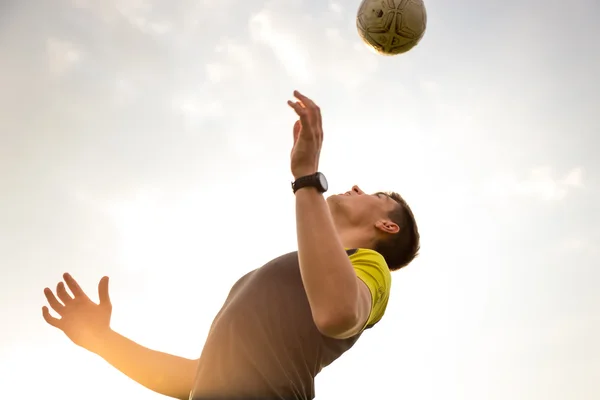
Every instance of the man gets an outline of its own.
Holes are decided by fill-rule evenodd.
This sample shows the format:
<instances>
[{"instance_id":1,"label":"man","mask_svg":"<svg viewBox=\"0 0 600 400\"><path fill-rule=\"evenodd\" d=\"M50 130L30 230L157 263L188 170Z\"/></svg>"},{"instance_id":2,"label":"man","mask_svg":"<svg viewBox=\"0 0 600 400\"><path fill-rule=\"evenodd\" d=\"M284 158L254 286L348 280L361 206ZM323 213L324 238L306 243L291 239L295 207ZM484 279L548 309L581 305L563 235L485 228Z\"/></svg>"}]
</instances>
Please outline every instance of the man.
<instances>
[{"instance_id":1,"label":"man","mask_svg":"<svg viewBox=\"0 0 600 400\"><path fill-rule=\"evenodd\" d=\"M245 275L233 287L224 305L213 322L200 358L194 361L148 349L110 329L111 304L108 291L108 277L102 278L98 286L99 304L92 302L70 275L64 274L64 281L70 290L70 295L62 281L57 286L55 295L48 287L44 291L50 305L62 318L51 317L47 307L43 307L43 316L49 324L60 329L76 344L97 354L132 379L154 391L177 399L214 400L302 400L314 398L314 377L325 367L354 345L364 330L373 326L382 318L387 305L391 283L390 271L402 268L413 260L419 249L419 234L411 210L399 195L380 193L368 196L355 186L348 193L323 198L328 183L318 169L323 136L320 111L313 101L295 91L296 100L287 103L300 116L294 127L294 143L291 155L291 170L295 180L292 187L296 197L296 212L298 251L284 255Z\"/></svg>"}]
</instances>

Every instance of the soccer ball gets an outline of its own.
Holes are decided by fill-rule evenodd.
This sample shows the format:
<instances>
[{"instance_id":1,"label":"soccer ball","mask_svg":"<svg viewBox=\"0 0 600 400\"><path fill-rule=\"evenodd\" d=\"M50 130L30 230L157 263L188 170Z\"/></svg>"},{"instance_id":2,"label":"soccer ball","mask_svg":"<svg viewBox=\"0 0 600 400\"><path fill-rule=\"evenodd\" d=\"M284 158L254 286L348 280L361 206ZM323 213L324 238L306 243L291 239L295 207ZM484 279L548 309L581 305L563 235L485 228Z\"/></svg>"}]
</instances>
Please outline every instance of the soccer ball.
<instances>
[{"instance_id":1,"label":"soccer ball","mask_svg":"<svg viewBox=\"0 0 600 400\"><path fill-rule=\"evenodd\" d=\"M357 14L356 22L359 35L366 44L380 54L387 55L395 55L407 52L419 43L425 33L427 21L427 15L423 0L363 0Z\"/></svg>"}]
</instances>

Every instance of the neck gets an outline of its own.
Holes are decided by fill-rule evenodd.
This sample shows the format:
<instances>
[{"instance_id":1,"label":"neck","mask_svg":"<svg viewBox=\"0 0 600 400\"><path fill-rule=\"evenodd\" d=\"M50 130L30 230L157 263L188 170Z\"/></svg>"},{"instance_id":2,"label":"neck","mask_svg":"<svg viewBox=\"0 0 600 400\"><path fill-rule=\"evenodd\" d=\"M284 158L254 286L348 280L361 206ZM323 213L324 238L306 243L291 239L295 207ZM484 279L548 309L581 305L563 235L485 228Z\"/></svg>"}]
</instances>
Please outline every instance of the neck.
<instances>
[{"instance_id":1,"label":"neck","mask_svg":"<svg viewBox=\"0 0 600 400\"><path fill-rule=\"evenodd\" d=\"M339 237L342 244L346 249L361 248L372 248L372 241L369 235L365 233L363 229L348 227L336 227L337 232Z\"/></svg>"}]
</instances>

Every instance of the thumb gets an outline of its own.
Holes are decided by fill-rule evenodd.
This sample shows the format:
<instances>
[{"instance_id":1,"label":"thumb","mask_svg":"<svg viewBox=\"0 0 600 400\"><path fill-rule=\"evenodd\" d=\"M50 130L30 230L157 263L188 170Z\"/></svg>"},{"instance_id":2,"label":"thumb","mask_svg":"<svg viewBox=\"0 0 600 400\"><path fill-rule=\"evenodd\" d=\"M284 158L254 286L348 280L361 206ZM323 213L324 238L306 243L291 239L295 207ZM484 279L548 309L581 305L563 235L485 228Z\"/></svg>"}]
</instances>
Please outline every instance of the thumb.
<instances>
[{"instance_id":1,"label":"thumb","mask_svg":"<svg viewBox=\"0 0 600 400\"><path fill-rule=\"evenodd\" d=\"M294 123L293 133L294 143L296 143L298 139L300 132L302 128L302 125L300 120L297 120L295 124Z\"/></svg>"},{"instance_id":2,"label":"thumb","mask_svg":"<svg viewBox=\"0 0 600 400\"><path fill-rule=\"evenodd\" d=\"M105 275L100 281L98 285L98 289L100 305L103 306L111 306L111 304L108 286L109 288L109 278Z\"/></svg>"},{"instance_id":3,"label":"thumb","mask_svg":"<svg viewBox=\"0 0 600 400\"><path fill-rule=\"evenodd\" d=\"M52 316L51 315L49 311L48 307L44 306L43 308L42 306L42 314L45 321L50 325L57 328L61 329L60 324L61 320Z\"/></svg>"}]
</instances>

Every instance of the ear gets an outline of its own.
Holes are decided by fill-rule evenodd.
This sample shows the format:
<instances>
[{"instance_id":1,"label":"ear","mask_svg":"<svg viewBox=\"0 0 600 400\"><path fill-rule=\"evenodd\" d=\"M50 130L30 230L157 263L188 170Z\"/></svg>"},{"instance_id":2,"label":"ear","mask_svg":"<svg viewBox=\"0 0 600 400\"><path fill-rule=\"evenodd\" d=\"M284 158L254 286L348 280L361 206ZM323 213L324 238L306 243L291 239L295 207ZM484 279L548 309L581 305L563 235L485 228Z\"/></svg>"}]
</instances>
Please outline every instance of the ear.
<instances>
[{"instance_id":1,"label":"ear","mask_svg":"<svg viewBox=\"0 0 600 400\"><path fill-rule=\"evenodd\" d=\"M400 227L395 223L390 220L380 220L376 222L375 227L379 230L385 233L391 234L395 234L399 232L400 231Z\"/></svg>"}]
</instances>

